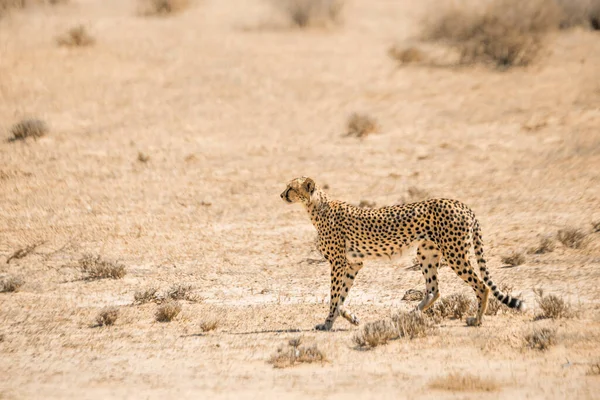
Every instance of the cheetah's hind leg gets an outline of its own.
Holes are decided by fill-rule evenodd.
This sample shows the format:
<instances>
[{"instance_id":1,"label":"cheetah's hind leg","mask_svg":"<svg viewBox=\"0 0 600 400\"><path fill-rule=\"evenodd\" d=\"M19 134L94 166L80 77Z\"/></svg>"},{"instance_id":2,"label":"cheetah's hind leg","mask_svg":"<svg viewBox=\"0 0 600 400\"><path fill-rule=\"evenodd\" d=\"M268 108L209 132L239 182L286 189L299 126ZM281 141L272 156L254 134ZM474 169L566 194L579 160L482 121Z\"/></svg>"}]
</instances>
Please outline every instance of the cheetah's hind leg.
<instances>
[{"instance_id":1,"label":"cheetah's hind leg","mask_svg":"<svg viewBox=\"0 0 600 400\"><path fill-rule=\"evenodd\" d=\"M441 252L435 243L430 241L423 241L419 246L417 250L417 257L421 265L421 270L425 279L426 285L426 289L423 300L417 305L417 310L423 312L430 308L433 304L440 296L438 286L437 269L439 265L440 256Z\"/></svg>"}]
</instances>

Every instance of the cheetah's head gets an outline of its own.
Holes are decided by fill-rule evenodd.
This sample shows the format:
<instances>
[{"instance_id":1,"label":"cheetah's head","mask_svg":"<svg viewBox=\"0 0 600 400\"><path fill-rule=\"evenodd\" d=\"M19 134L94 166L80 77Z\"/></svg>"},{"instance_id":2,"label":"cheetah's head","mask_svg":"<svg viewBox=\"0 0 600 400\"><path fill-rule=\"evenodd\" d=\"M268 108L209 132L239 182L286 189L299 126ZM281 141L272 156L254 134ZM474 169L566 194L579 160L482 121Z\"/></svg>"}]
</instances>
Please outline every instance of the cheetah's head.
<instances>
[{"instance_id":1,"label":"cheetah's head","mask_svg":"<svg viewBox=\"0 0 600 400\"><path fill-rule=\"evenodd\" d=\"M287 186L283 193L282 191L280 196L285 202L290 203L294 203L301 202L306 204L310 202L312 196L316 189L315 182L311 178L305 177L293 179Z\"/></svg>"}]
</instances>

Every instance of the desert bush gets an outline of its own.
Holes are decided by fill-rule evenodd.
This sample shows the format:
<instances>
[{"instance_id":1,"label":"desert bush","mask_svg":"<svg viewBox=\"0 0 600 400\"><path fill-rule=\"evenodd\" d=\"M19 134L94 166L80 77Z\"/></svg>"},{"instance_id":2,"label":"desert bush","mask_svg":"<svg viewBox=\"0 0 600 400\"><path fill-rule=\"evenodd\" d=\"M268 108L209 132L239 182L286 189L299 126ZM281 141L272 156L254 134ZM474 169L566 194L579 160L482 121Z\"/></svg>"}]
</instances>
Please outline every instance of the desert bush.
<instances>
[{"instance_id":1,"label":"desert bush","mask_svg":"<svg viewBox=\"0 0 600 400\"><path fill-rule=\"evenodd\" d=\"M178 302L174 301L169 301L159 306L155 314L155 317L158 322L169 322L173 320L181 312L182 308Z\"/></svg>"},{"instance_id":2,"label":"desert bush","mask_svg":"<svg viewBox=\"0 0 600 400\"><path fill-rule=\"evenodd\" d=\"M95 256L90 254L85 254L79 261L80 270L86 275L86 279L90 280L101 279L120 279L124 277L126 273L125 266L116 262L104 260L99 256Z\"/></svg>"},{"instance_id":3,"label":"desert bush","mask_svg":"<svg viewBox=\"0 0 600 400\"><path fill-rule=\"evenodd\" d=\"M24 140L28 138L32 138L36 139L43 136L47 134L49 130L47 124L43 121L39 119L31 118L33 119L25 119L13 125L10 130L12 136L8 141Z\"/></svg>"},{"instance_id":4,"label":"desert bush","mask_svg":"<svg viewBox=\"0 0 600 400\"><path fill-rule=\"evenodd\" d=\"M531 248L530 252L534 254L544 254L552 252L555 248L555 244L553 240L548 237L546 237L541 239L539 244L535 247Z\"/></svg>"},{"instance_id":5,"label":"desert bush","mask_svg":"<svg viewBox=\"0 0 600 400\"><path fill-rule=\"evenodd\" d=\"M177 300L184 300L192 302L196 302L201 300L200 298L192 293L193 289L193 285L179 284L175 284L167 291L164 297L168 299Z\"/></svg>"},{"instance_id":6,"label":"desert bush","mask_svg":"<svg viewBox=\"0 0 600 400\"><path fill-rule=\"evenodd\" d=\"M489 392L499 390L500 386L495 380L482 378L471 374L450 373L446 376L435 378L429 383L429 387L433 389L457 392L462 391L485 391Z\"/></svg>"},{"instance_id":7,"label":"desert bush","mask_svg":"<svg viewBox=\"0 0 600 400\"><path fill-rule=\"evenodd\" d=\"M418 48L414 46L409 46L405 47L397 45L393 45L388 51L388 55L394 60L401 64L417 63L422 62L425 58L425 54Z\"/></svg>"},{"instance_id":8,"label":"desert bush","mask_svg":"<svg viewBox=\"0 0 600 400\"><path fill-rule=\"evenodd\" d=\"M150 287L143 290L136 291L134 294L134 304L144 304L150 302L155 302L159 301L158 289L154 287Z\"/></svg>"},{"instance_id":9,"label":"desert bush","mask_svg":"<svg viewBox=\"0 0 600 400\"><path fill-rule=\"evenodd\" d=\"M119 313L119 309L116 307L109 307L102 309L96 317L95 321L96 321L97 326L112 326L116 321L118 317Z\"/></svg>"},{"instance_id":10,"label":"desert bush","mask_svg":"<svg viewBox=\"0 0 600 400\"><path fill-rule=\"evenodd\" d=\"M186 9L190 4L190 0L140 0L140 6L139 6L141 14L147 16L161 16L173 14L180 12Z\"/></svg>"},{"instance_id":11,"label":"desert bush","mask_svg":"<svg viewBox=\"0 0 600 400\"><path fill-rule=\"evenodd\" d=\"M24 283L22 279L18 277L9 276L0 280L0 293L17 292Z\"/></svg>"},{"instance_id":12,"label":"desert bush","mask_svg":"<svg viewBox=\"0 0 600 400\"><path fill-rule=\"evenodd\" d=\"M441 13L431 24L427 24L423 35L425 39L445 42L459 50L461 63L471 63L475 62L492 63L499 67L524 66L533 62L538 55L543 45L544 34L548 31L556 28L560 25L561 9L553 0L532 0L528 1L514 0L494 0L479 9L454 8Z\"/></svg>"},{"instance_id":13,"label":"desert bush","mask_svg":"<svg viewBox=\"0 0 600 400\"><path fill-rule=\"evenodd\" d=\"M353 341L358 348L372 348L386 344L391 340L402 338L406 338L413 339L417 337L423 337L427 335L431 327L430 323L422 313L414 312L399 312L390 319L384 319L365 324L361 330L353 336Z\"/></svg>"},{"instance_id":14,"label":"desert bush","mask_svg":"<svg viewBox=\"0 0 600 400\"><path fill-rule=\"evenodd\" d=\"M302 363L327 362L328 360L324 352L319 349L316 344L308 347L304 346L301 346L301 338L296 338L289 341L287 348L281 347L278 348L276 353L272 355L268 361L271 364L276 368L284 368L293 366Z\"/></svg>"},{"instance_id":15,"label":"desert bush","mask_svg":"<svg viewBox=\"0 0 600 400\"><path fill-rule=\"evenodd\" d=\"M514 267L522 264L525 263L526 259L523 253L519 252L514 252L509 255L503 256L501 259L502 263L503 263L508 266Z\"/></svg>"},{"instance_id":16,"label":"desert bush","mask_svg":"<svg viewBox=\"0 0 600 400\"><path fill-rule=\"evenodd\" d=\"M434 303L434 305L427 310L424 314L437 318L444 319L448 318L453 319L462 319L462 317L475 308L473 301L466 295L461 293L458 293L443 297Z\"/></svg>"},{"instance_id":17,"label":"desert bush","mask_svg":"<svg viewBox=\"0 0 600 400\"><path fill-rule=\"evenodd\" d=\"M200 323L200 327L203 332L208 332L214 330L218 327L219 323L219 321L215 318L209 318L204 320Z\"/></svg>"},{"instance_id":18,"label":"desert bush","mask_svg":"<svg viewBox=\"0 0 600 400\"><path fill-rule=\"evenodd\" d=\"M347 121L347 126L346 135L361 138L363 138L373 133L375 133L380 129L375 119L366 114L352 113L349 117Z\"/></svg>"},{"instance_id":19,"label":"desert bush","mask_svg":"<svg viewBox=\"0 0 600 400\"><path fill-rule=\"evenodd\" d=\"M525 346L532 349L536 349L542 351L546 350L555 344L556 344L556 329L548 328L537 328L532 331L524 336L524 342Z\"/></svg>"},{"instance_id":20,"label":"desert bush","mask_svg":"<svg viewBox=\"0 0 600 400\"><path fill-rule=\"evenodd\" d=\"M57 38L57 43L62 46L73 47L81 47L93 45L95 43L95 39L88 33L86 28L82 24L77 26L69 29L66 33L62 35Z\"/></svg>"},{"instance_id":21,"label":"desert bush","mask_svg":"<svg viewBox=\"0 0 600 400\"><path fill-rule=\"evenodd\" d=\"M573 228L566 228L558 231L557 236L558 241L562 243L565 246L574 249L579 249L585 246L587 242L587 234L583 231L579 229Z\"/></svg>"},{"instance_id":22,"label":"desert bush","mask_svg":"<svg viewBox=\"0 0 600 400\"><path fill-rule=\"evenodd\" d=\"M535 316L535 320L544 319L548 319L568 318L573 316L572 306L562 298L552 294L548 295L544 295L543 289L537 288L533 290L536 297L536 301L541 312Z\"/></svg>"},{"instance_id":23,"label":"desert bush","mask_svg":"<svg viewBox=\"0 0 600 400\"><path fill-rule=\"evenodd\" d=\"M272 0L272 4L287 18L292 25L301 28L306 28L312 26L322 26L334 23L339 23L344 5L344 0Z\"/></svg>"}]
</instances>

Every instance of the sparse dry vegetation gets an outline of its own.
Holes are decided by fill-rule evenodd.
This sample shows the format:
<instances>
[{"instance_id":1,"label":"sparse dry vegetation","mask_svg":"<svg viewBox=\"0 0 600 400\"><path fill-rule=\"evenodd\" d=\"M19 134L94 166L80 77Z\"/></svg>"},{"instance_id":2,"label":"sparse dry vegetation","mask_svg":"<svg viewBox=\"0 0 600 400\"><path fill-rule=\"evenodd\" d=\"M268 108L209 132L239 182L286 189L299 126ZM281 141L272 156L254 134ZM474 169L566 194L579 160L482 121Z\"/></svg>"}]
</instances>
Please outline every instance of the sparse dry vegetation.
<instances>
[{"instance_id":1,"label":"sparse dry vegetation","mask_svg":"<svg viewBox=\"0 0 600 400\"><path fill-rule=\"evenodd\" d=\"M558 241L567 247L574 249L581 249L586 245L587 241L587 234L583 230L575 228L566 228L558 231L557 236Z\"/></svg>"},{"instance_id":2,"label":"sparse dry vegetation","mask_svg":"<svg viewBox=\"0 0 600 400\"><path fill-rule=\"evenodd\" d=\"M573 311L571 305L562 298L556 295L551 294L549 295L544 295L543 289L537 288L533 290L536 296L536 301L541 311L535 317L536 320L543 319L548 319L568 318L573 316Z\"/></svg>"},{"instance_id":3,"label":"sparse dry vegetation","mask_svg":"<svg viewBox=\"0 0 600 400\"><path fill-rule=\"evenodd\" d=\"M293 26L300 28L305 28L313 26L324 26L339 23L344 6L344 0L272 0L272 4L286 17Z\"/></svg>"},{"instance_id":4,"label":"sparse dry vegetation","mask_svg":"<svg viewBox=\"0 0 600 400\"><path fill-rule=\"evenodd\" d=\"M95 320L98 327L109 326L113 326L116 321L118 317L119 313L119 309L116 307L108 307L101 310L97 316Z\"/></svg>"},{"instance_id":5,"label":"sparse dry vegetation","mask_svg":"<svg viewBox=\"0 0 600 400\"><path fill-rule=\"evenodd\" d=\"M591 376L596 376L600 375L600 361L598 362L591 363L586 374L586 375Z\"/></svg>"},{"instance_id":6,"label":"sparse dry vegetation","mask_svg":"<svg viewBox=\"0 0 600 400\"><path fill-rule=\"evenodd\" d=\"M500 385L495 380L483 378L471 374L453 373L448 374L448 375L436 378L431 381L429 385L430 388L438 390L443 390L456 392L465 391L483 391L490 392L500 390Z\"/></svg>"},{"instance_id":7,"label":"sparse dry vegetation","mask_svg":"<svg viewBox=\"0 0 600 400\"><path fill-rule=\"evenodd\" d=\"M137 159L139 162L146 163L150 160L150 156L145 153L144 153L140 151L139 153L138 151L138 155Z\"/></svg>"},{"instance_id":8,"label":"sparse dry vegetation","mask_svg":"<svg viewBox=\"0 0 600 400\"><path fill-rule=\"evenodd\" d=\"M561 8L562 14L560 24L560 28L569 28L575 26L584 26L596 30L600 29L600 0L555 0Z\"/></svg>"},{"instance_id":9,"label":"sparse dry vegetation","mask_svg":"<svg viewBox=\"0 0 600 400\"><path fill-rule=\"evenodd\" d=\"M75 47L81 47L90 46L94 44L95 40L88 32L84 25L79 25L69 29L66 33L62 35L57 38L57 42L60 46Z\"/></svg>"},{"instance_id":10,"label":"sparse dry vegetation","mask_svg":"<svg viewBox=\"0 0 600 400\"><path fill-rule=\"evenodd\" d=\"M349 117L347 121L347 125L346 136L351 136L361 138L363 138L371 134L378 133L379 127L375 119L366 114L352 113Z\"/></svg>"},{"instance_id":11,"label":"sparse dry vegetation","mask_svg":"<svg viewBox=\"0 0 600 400\"><path fill-rule=\"evenodd\" d=\"M389 319L384 319L365 324L363 328L358 333L353 336L353 341L358 348L373 348L399 338L407 338L412 339L426 336L431 328L431 324L422 313L412 312L400 312Z\"/></svg>"},{"instance_id":12,"label":"sparse dry vegetation","mask_svg":"<svg viewBox=\"0 0 600 400\"><path fill-rule=\"evenodd\" d=\"M7 258L6 263L9 264L12 260L17 259L21 259L32 253L35 249L44 243L46 243L44 241L40 241L22 248L18 249L14 252Z\"/></svg>"},{"instance_id":13,"label":"sparse dry vegetation","mask_svg":"<svg viewBox=\"0 0 600 400\"><path fill-rule=\"evenodd\" d=\"M460 319L475 308L473 300L463 293L457 293L443 297L437 300L432 307L427 310L424 314L437 318L444 319L448 318L453 319Z\"/></svg>"},{"instance_id":14,"label":"sparse dry vegetation","mask_svg":"<svg viewBox=\"0 0 600 400\"><path fill-rule=\"evenodd\" d=\"M139 305L144 304L150 302L158 302L160 299L158 293L158 289L155 287L150 287L143 290L136 291L134 294L134 303Z\"/></svg>"},{"instance_id":15,"label":"sparse dry vegetation","mask_svg":"<svg viewBox=\"0 0 600 400\"><path fill-rule=\"evenodd\" d=\"M203 332L207 332L215 330L218 327L219 323L218 319L214 318L208 318L200 322L200 327Z\"/></svg>"},{"instance_id":16,"label":"sparse dry vegetation","mask_svg":"<svg viewBox=\"0 0 600 400\"><path fill-rule=\"evenodd\" d=\"M548 237L546 237L541 239L539 245L531 249L530 252L534 254L544 254L548 253L553 252L555 248L555 244L553 240Z\"/></svg>"},{"instance_id":17,"label":"sparse dry vegetation","mask_svg":"<svg viewBox=\"0 0 600 400\"><path fill-rule=\"evenodd\" d=\"M302 339L300 338L294 338L289 341L287 348L283 347L279 347L274 355L272 355L268 361L271 364L276 368L287 368L302 363L313 363L317 362L324 363L329 361L323 351L320 350L316 344L307 347L301 345Z\"/></svg>"},{"instance_id":18,"label":"sparse dry vegetation","mask_svg":"<svg viewBox=\"0 0 600 400\"><path fill-rule=\"evenodd\" d=\"M90 280L101 279L120 279L124 277L126 273L125 266L117 262L102 259L101 256L95 256L91 254L85 254L79 261L79 269L86 275L86 279Z\"/></svg>"},{"instance_id":19,"label":"sparse dry vegetation","mask_svg":"<svg viewBox=\"0 0 600 400\"><path fill-rule=\"evenodd\" d=\"M397 61L401 65L413 63L418 63L424 61L425 55L418 47L414 46L408 46L394 45L388 50L388 54L393 60Z\"/></svg>"},{"instance_id":20,"label":"sparse dry vegetation","mask_svg":"<svg viewBox=\"0 0 600 400\"><path fill-rule=\"evenodd\" d=\"M170 301L158 306L155 317L158 322L169 322L178 316L182 309L181 305L175 301Z\"/></svg>"},{"instance_id":21,"label":"sparse dry vegetation","mask_svg":"<svg viewBox=\"0 0 600 400\"><path fill-rule=\"evenodd\" d=\"M424 297L424 293L420 290L414 289L410 289L405 292L405 293L402 298L403 301L421 301Z\"/></svg>"},{"instance_id":22,"label":"sparse dry vegetation","mask_svg":"<svg viewBox=\"0 0 600 400\"><path fill-rule=\"evenodd\" d=\"M8 140L11 141L24 140L28 138L32 138L36 139L46 135L49 130L47 124L43 121L39 119L32 118L30 119L25 119L17 123L11 127L10 131L13 136Z\"/></svg>"},{"instance_id":23,"label":"sparse dry vegetation","mask_svg":"<svg viewBox=\"0 0 600 400\"><path fill-rule=\"evenodd\" d=\"M190 0L139 0L140 4L139 6L141 14L147 16L162 16L174 14L178 13L188 8L190 4Z\"/></svg>"},{"instance_id":24,"label":"sparse dry vegetation","mask_svg":"<svg viewBox=\"0 0 600 400\"><path fill-rule=\"evenodd\" d=\"M192 302L196 302L201 300L201 298L197 296L192 293L193 289L193 285L183 284L175 284L167 291L164 297L167 299L178 300L184 300Z\"/></svg>"},{"instance_id":25,"label":"sparse dry vegetation","mask_svg":"<svg viewBox=\"0 0 600 400\"><path fill-rule=\"evenodd\" d=\"M592 226L593 232L600 232L600 221L594 221L593 223L592 221Z\"/></svg>"},{"instance_id":26,"label":"sparse dry vegetation","mask_svg":"<svg viewBox=\"0 0 600 400\"><path fill-rule=\"evenodd\" d=\"M54 5L66 3L70 0L0 0L0 18L11 9L22 9L28 6L38 4L45 4Z\"/></svg>"},{"instance_id":27,"label":"sparse dry vegetation","mask_svg":"<svg viewBox=\"0 0 600 400\"><path fill-rule=\"evenodd\" d=\"M502 263L508 266L513 267L521 265L525 263L526 259L524 254L520 252L514 252L509 255L505 256L504 255L501 259Z\"/></svg>"},{"instance_id":28,"label":"sparse dry vegetation","mask_svg":"<svg viewBox=\"0 0 600 400\"><path fill-rule=\"evenodd\" d=\"M0 293L17 292L24 283L24 280L18 277L10 276L9 276L0 280Z\"/></svg>"},{"instance_id":29,"label":"sparse dry vegetation","mask_svg":"<svg viewBox=\"0 0 600 400\"><path fill-rule=\"evenodd\" d=\"M556 329L548 328L534 328L531 332L526 334L524 338L524 342L526 347L542 351L549 349L552 346L556 344L556 338L557 334Z\"/></svg>"},{"instance_id":30,"label":"sparse dry vegetation","mask_svg":"<svg viewBox=\"0 0 600 400\"><path fill-rule=\"evenodd\" d=\"M516 312L516 309L511 309L507 307L495 298L492 293L490 293L488 302L488 306L486 310L486 315L496 315L502 309L508 311ZM515 290L513 286L505 283L501 283L497 285L500 291L504 293L513 297L512 291Z\"/></svg>"}]
</instances>

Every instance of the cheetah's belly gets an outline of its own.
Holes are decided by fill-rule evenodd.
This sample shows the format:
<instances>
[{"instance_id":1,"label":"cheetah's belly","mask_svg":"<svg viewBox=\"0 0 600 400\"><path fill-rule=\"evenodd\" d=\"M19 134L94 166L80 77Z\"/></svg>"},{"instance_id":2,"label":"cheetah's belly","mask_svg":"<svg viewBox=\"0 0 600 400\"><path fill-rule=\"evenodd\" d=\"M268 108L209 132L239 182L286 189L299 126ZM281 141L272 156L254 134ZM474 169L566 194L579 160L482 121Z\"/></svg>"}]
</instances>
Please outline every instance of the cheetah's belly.
<instances>
[{"instance_id":1,"label":"cheetah's belly","mask_svg":"<svg viewBox=\"0 0 600 400\"><path fill-rule=\"evenodd\" d=\"M413 244L403 244L405 245L391 246L366 246L366 249L361 248L357 249L348 247L346 251L346 257L348 262L353 263L369 260L373 260L377 259L382 260L397 260L407 255L416 246Z\"/></svg>"}]
</instances>

